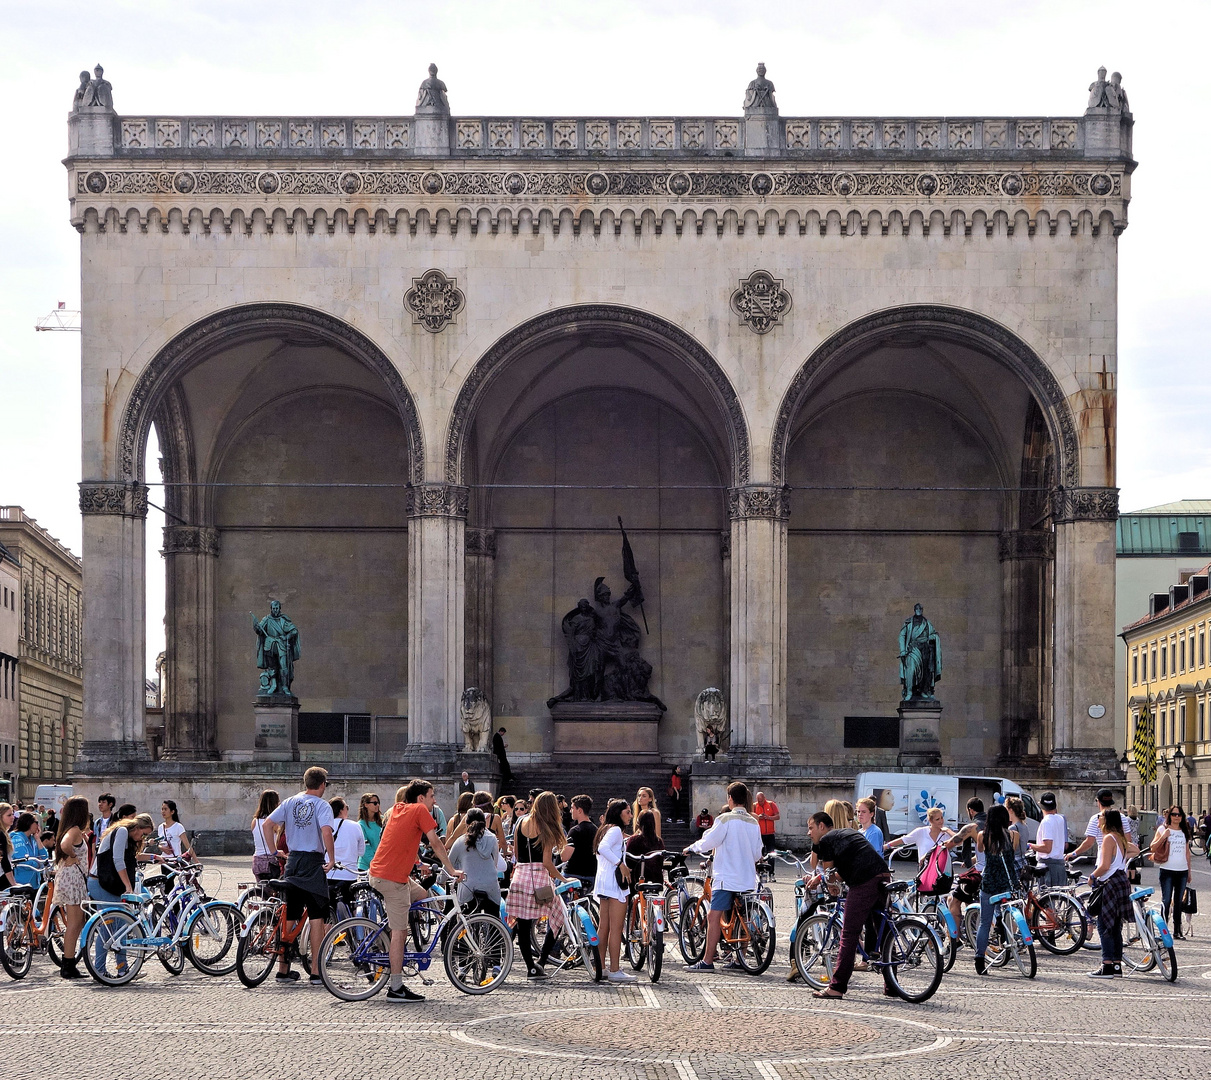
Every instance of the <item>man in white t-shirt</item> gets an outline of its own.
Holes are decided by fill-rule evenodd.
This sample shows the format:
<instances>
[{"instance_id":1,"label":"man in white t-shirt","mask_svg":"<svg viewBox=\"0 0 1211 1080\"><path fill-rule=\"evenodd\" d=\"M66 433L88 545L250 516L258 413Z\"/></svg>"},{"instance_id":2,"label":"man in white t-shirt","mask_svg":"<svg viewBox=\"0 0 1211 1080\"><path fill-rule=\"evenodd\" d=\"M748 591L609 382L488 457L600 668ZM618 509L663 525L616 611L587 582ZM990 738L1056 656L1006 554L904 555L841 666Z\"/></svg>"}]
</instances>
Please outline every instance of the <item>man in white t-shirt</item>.
<instances>
[{"instance_id":1,"label":"man in white t-shirt","mask_svg":"<svg viewBox=\"0 0 1211 1080\"><path fill-rule=\"evenodd\" d=\"M1048 791L1042 794L1039 804L1043 812L1043 818L1038 827L1036 841L1028 845L1038 856L1040 864L1046 871L1040 883L1045 886L1063 886L1067 884L1066 867L1064 856L1068 836L1066 819L1057 812L1057 800L1054 792Z\"/></svg>"},{"instance_id":2,"label":"man in white t-shirt","mask_svg":"<svg viewBox=\"0 0 1211 1080\"><path fill-rule=\"evenodd\" d=\"M281 879L287 882L286 895L287 919L301 919L305 907L310 920L309 927L312 958L319 958L330 908L326 873L335 866L332 808L323 798L327 783L327 771L320 767L310 767L303 776L305 790L285 800L266 818L262 828L267 850L274 850L276 843L274 825L283 825L289 856ZM283 981L297 980L297 974L290 971L288 959L283 959L276 979ZM311 985L324 985L316 966L311 977Z\"/></svg>"},{"instance_id":3,"label":"man in white t-shirt","mask_svg":"<svg viewBox=\"0 0 1211 1080\"><path fill-rule=\"evenodd\" d=\"M1066 859L1070 861L1091 850L1095 851L1095 859L1100 852L1102 833L1098 821L1100 814L1109 809L1114 809L1114 793L1108 789L1100 789L1096 797L1096 809L1089 821L1084 837L1076 849L1067 855ZM1127 818L1124 813L1123 820L1125 831L1127 827ZM1128 835L1127 840L1133 839Z\"/></svg>"}]
</instances>

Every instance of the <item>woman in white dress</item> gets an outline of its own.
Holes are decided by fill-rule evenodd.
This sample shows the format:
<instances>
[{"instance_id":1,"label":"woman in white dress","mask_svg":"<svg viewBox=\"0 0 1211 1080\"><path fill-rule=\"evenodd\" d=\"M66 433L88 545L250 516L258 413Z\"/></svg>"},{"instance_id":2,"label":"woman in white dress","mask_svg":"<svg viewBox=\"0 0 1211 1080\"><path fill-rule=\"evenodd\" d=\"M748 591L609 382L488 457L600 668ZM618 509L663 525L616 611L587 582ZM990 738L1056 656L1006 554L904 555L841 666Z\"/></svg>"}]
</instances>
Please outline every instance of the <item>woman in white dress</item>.
<instances>
[{"instance_id":1,"label":"woman in white dress","mask_svg":"<svg viewBox=\"0 0 1211 1080\"><path fill-rule=\"evenodd\" d=\"M595 837L594 848L597 858L597 869L593 891L599 902L600 913L598 930L599 950L604 961L608 951L608 969L607 980L612 983L636 983L636 976L621 970L619 965L624 918L629 891L629 872L624 861L624 831L631 827L632 810L623 799L612 799L608 805L604 820ZM622 875L626 883L619 883L618 874Z\"/></svg>"}]
</instances>

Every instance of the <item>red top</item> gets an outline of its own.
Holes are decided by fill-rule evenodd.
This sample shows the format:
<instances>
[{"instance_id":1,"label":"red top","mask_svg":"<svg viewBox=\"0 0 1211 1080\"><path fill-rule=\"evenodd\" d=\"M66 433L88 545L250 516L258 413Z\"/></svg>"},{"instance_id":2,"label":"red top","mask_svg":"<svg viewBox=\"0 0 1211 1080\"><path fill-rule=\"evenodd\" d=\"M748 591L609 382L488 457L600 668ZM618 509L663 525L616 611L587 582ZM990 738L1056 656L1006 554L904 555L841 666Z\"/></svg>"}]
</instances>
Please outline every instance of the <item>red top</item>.
<instances>
[{"instance_id":1,"label":"red top","mask_svg":"<svg viewBox=\"0 0 1211 1080\"><path fill-rule=\"evenodd\" d=\"M398 883L407 882L417 861L420 843L425 834L437 827L436 822L427 808L419 803L396 803L387 815L379 844L369 868L369 875Z\"/></svg>"},{"instance_id":2,"label":"red top","mask_svg":"<svg viewBox=\"0 0 1211 1080\"><path fill-rule=\"evenodd\" d=\"M772 835L775 831L775 816L779 812L776 803L768 799L764 804L758 803L754 805L754 814L758 820L761 835Z\"/></svg>"}]
</instances>

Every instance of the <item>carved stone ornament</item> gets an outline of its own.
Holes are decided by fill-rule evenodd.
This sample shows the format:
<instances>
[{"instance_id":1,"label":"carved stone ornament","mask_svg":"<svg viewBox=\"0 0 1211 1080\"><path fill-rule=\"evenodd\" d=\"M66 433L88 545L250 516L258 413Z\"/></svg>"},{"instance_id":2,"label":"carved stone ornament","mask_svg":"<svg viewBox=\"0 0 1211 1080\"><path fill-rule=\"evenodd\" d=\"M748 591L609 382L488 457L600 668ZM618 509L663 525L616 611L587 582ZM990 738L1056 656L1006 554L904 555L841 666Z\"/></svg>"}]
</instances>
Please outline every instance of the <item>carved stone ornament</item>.
<instances>
[{"instance_id":1,"label":"carved stone ornament","mask_svg":"<svg viewBox=\"0 0 1211 1080\"><path fill-rule=\"evenodd\" d=\"M463 486L438 483L411 484L407 489L406 512L409 517L467 517L469 502L469 489Z\"/></svg>"},{"instance_id":2,"label":"carved stone ornament","mask_svg":"<svg viewBox=\"0 0 1211 1080\"><path fill-rule=\"evenodd\" d=\"M465 532L465 554L472 556L494 558L497 552L495 529L467 528Z\"/></svg>"},{"instance_id":3,"label":"carved stone ornament","mask_svg":"<svg viewBox=\"0 0 1211 1080\"><path fill-rule=\"evenodd\" d=\"M464 295L456 286L456 279L447 277L441 270L429 269L421 277L413 279L413 287L405 294L404 303L414 316L414 323L419 324L432 333L441 332L464 306L465 300Z\"/></svg>"},{"instance_id":4,"label":"carved stone ornament","mask_svg":"<svg viewBox=\"0 0 1211 1080\"><path fill-rule=\"evenodd\" d=\"M729 489L729 518L733 520L752 519L767 519L784 520L788 519L790 510L789 495L789 486L753 485Z\"/></svg>"},{"instance_id":5,"label":"carved stone ornament","mask_svg":"<svg viewBox=\"0 0 1211 1080\"><path fill-rule=\"evenodd\" d=\"M1095 487L1059 487L1052 494L1052 514L1055 522L1088 521L1116 521L1119 515L1118 489Z\"/></svg>"},{"instance_id":6,"label":"carved stone ornament","mask_svg":"<svg viewBox=\"0 0 1211 1080\"><path fill-rule=\"evenodd\" d=\"M148 488L140 482L107 482L93 483L85 482L80 484L80 510L83 515L116 515L134 517L146 517L148 506Z\"/></svg>"},{"instance_id":7,"label":"carved stone ornament","mask_svg":"<svg viewBox=\"0 0 1211 1080\"><path fill-rule=\"evenodd\" d=\"M164 528L162 553L166 555L179 553L190 554L195 553L214 556L219 555L219 533L217 529L198 526L180 525L171 525Z\"/></svg>"},{"instance_id":8,"label":"carved stone ornament","mask_svg":"<svg viewBox=\"0 0 1211 1080\"><path fill-rule=\"evenodd\" d=\"M1034 560L1046 560L1054 558L1055 552L1054 532L1046 530L1015 530L1001 533L999 537L999 561Z\"/></svg>"},{"instance_id":9,"label":"carved stone ornament","mask_svg":"<svg viewBox=\"0 0 1211 1080\"><path fill-rule=\"evenodd\" d=\"M741 281L738 288L730 298L731 309L757 334L766 334L782 321L792 304L790 293L783 288L783 281L762 270L757 270Z\"/></svg>"}]
</instances>

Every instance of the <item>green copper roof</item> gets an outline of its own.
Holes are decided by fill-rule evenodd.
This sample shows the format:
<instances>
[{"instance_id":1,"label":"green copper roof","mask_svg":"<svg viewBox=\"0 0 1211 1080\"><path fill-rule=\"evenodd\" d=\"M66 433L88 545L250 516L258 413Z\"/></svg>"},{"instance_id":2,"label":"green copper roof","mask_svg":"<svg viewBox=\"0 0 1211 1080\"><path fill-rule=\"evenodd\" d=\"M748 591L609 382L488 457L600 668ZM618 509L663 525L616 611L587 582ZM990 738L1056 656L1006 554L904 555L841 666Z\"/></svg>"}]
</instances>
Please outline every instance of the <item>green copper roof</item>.
<instances>
[{"instance_id":1,"label":"green copper roof","mask_svg":"<svg viewBox=\"0 0 1211 1080\"><path fill-rule=\"evenodd\" d=\"M1120 515L1116 528L1116 545L1118 556L1186 555L1198 556L1211 554L1211 500L1183 500Z\"/></svg>"}]
</instances>

